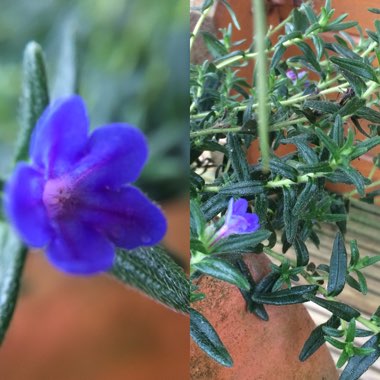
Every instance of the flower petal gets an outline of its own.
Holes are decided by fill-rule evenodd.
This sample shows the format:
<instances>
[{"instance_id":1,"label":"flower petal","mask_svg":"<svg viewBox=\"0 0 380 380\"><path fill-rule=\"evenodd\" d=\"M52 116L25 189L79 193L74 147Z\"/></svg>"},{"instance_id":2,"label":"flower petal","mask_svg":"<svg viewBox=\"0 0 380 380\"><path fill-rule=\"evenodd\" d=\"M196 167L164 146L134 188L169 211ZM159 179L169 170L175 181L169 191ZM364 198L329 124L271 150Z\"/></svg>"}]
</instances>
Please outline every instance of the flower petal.
<instances>
[{"instance_id":1,"label":"flower petal","mask_svg":"<svg viewBox=\"0 0 380 380\"><path fill-rule=\"evenodd\" d=\"M127 124L115 123L96 129L92 134L89 140L87 148L87 154L79 164L75 171L74 175L81 179L85 186L90 187L110 187L117 188L127 183L135 181L138 177L146 161L148 153L146 140L142 132L136 128Z\"/></svg>"},{"instance_id":2,"label":"flower petal","mask_svg":"<svg viewBox=\"0 0 380 380\"><path fill-rule=\"evenodd\" d=\"M82 220L86 223L90 223L100 231L104 233L116 246L128 249L132 249L141 246L150 246L159 242L164 236L166 232L167 226L166 220L161 210L136 188L130 186L124 187L117 191L112 190L97 192L84 199L81 205L80 213Z\"/></svg>"},{"instance_id":3,"label":"flower petal","mask_svg":"<svg viewBox=\"0 0 380 380\"><path fill-rule=\"evenodd\" d=\"M257 214L254 214L246 213L245 216L244 216L247 223L246 232L244 233L252 233L259 229L260 227L259 218Z\"/></svg>"},{"instance_id":4,"label":"flower petal","mask_svg":"<svg viewBox=\"0 0 380 380\"><path fill-rule=\"evenodd\" d=\"M88 120L84 103L82 99L78 96L73 96L61 99L51 104L44 112L37 124L31 139L30 150L30 155L34 163L39 167L45 169L49 178L56 177L68 171L71 166L83 155L86 145L88 137Z\"/></svg>"},{"instance_id":5,"label":"flower petal","mask_svg":"<svg viewBox=\"0 0 380 380\"><path fill-rule=\"evenodd\" d=\"M243 198L239 198L234 202L233 209L233 214L236 215L243 215L246 213L248 206L248 202L247 200Z\"/></svg>"},{"instance_id":6,"label":"flower petal","mask_svg":"<svg viewBox=\"0 0 380 380\"><path fill-rule=\"evenodd\" d=\"M23 241L28 245L34 247L41 247L47 244L52 237L52 233L45 207L43 203L42 197L44 185L44 180L42 174L37 171L29 165L21 162L16 168L8 182L5 191L4 206L6 214L20 235Z\"/></svg>"},{"instance_id":7,"label":"flower petal","mask_svg":"<svg viewBox=\"0 0 380 380\"><path fill-rule=\"evenodd\" d=\"M50 262L58 268L68 273L75 274L94 274L108 270L112 266L115 253L113 245L109 242L107 238L90 226L78 221L66 220L64 221L59 221L55 227L56 236L47 247L47 256Z\"/></svg>"}]
</instances>

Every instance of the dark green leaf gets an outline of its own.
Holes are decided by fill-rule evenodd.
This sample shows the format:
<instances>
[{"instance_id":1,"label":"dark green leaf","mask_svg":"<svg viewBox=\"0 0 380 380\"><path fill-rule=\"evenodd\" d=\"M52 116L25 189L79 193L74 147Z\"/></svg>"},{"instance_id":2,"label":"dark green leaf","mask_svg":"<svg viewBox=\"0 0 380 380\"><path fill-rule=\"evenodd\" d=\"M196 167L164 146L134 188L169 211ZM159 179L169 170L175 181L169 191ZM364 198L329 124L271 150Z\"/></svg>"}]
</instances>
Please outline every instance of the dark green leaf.
<instances>
[{"instance_id":1,"label":"dark green leaf","mask_svg":"<svg viewBox=\"0 0 380 380\"><path fill-rule=\"evenodd\" d=\"M245 290L249 290L250 286L247 280L241 273L238 269L228 262L214 257L207 257L198 263L194 264L194 268L205 274L237 286L238 287Z\"/></svg>"},{"instance_id":2,"label":"dark green leaf","mask_svg":"<svg viewBox=\"0 0 380 380\"><path fill-rule=\"evenodd\" d=\"M296 253L297 261L297 266L305 266L308 264L309 260L309 253L307 248L305 244L300 238L296 237L294 240L293 245Z\"/></svg>"},{"instance_id":3,"label":"dark green leaf","mask_svg":"<svg viewBox=\"0 0 380 380\"><path fill-rule=\"evenodd\" d=\"M324 51L324 42L322 38L320 36L316 35L312 35L312 40L314 44L316 51L317 55L317 59L320 61L322 58Z\"/></svg>"},{"instance_id":4,"label":"dark green leaf","mask_svg":"<svg viewBox=\"0 0 380 380\"><path fill-rule=\"evenodd\" d=\"M365 276L360 272L361 271L355 270L355 272L357 275L360 288L361 293L364 295L366 295L368 293L368 289L366 280Z\"/></svg>"},{"instance_id":5,"label":"dark green leaf","mask_svg":"<svg viewBox=\"0 0 380 380\"><path fill-rule=\"evenodd\" d=\"M208 355L214 360L220 364L227 367L232 367L233 363L232 359L227 350L221 341L218 335L212 326L209 322L204 316L194 309L190 308L190 334L195 343Z\"/></svg>"},{"instance_id":6,"label":"dark green leaf","mask_svg":"<svg viewBox=\"0 0 380 380\"><path fill-rule=\"evenodd\" d=\"M221 1L224 5L229 13L232 20L235 26L238 30L240 30L240 26L238 20L234 11L227 1L225 0L221 0Z\"/></svg>"},{"instance_id":7,"label":"dark green leaf","mask_svg":"<svg viewBox=\"0 0 380 380\"><path fill-rule=\"evenodd\" d=\"M310 165L317 164L318 162L318 157L313 148L309 146L306 142L299 141L294 143L297 147L298 151L300 155L306 163Z\"/></svg>"},{"instance_id":8,"label":"dark green leaf","mask_svg":"<svg viewBox=\"0 0 380 380\"><path fill-rule=\"evenodd\" d=\"M284 204L283 217L285 226L285 230L286 238L289 243L293 242L296 235L298 229L299 219L297 216L293 216L292 211L297 198L297 195L293 187L288 188L283 186L283 206Z\"/></svg>"},{"instance_id":9,"label":"dark green leaf","mask_svg":"<svg viewBox=\"0 0 380 380\"><path fill-rule=\"evenodd\" d=\"M256 194L260 193L264 191L263 183L259 181L255 181L251 180L252 181L240 181L236 183L225 186L220 190L220 193L230 196L237 196L247 198L251 198Z\"/></svg>"},{"instance_id":10,"label":"dark green leaf","mask_svg":"<svg viewBox=\"0 0 380 380\"><path fill-rule=\"evenodd\" d=\"M222 240L216 244L213 248L214 252L219 253L246 253L253 252L254 248L263 241L269 238L272 232L262 229L250 234L232 235L227 238Z\"/></svg>"},{"instance_id":11,"label":"dark green leaf","mask_svg":"<svg viewBox=\"0 0 380 380\"><path fill-rule=\"evenodd\" d=\"M380 144L380 136L376 136L369 139L367 139L363 141L361 141L357 144L355 146L354 152L350 155L351 160L352 160L359 157Z\"/></svg>"},{"instance_id":12,"label":"dark green leaf","mask_svg":"<svg viewBox=\"0 0 380 380\"><path fill-rule=\"evenodd\" d=\"M0 226L0 346L3 341L5 335L11 321L17 300L22 272L27 250L19 240L10 227L1 221Z\"/></svg>"},{"instance_id":13,"label":"dark green leaf","mask_svg":"<svg viewBox=\"0 0 380 380\"><path fill-rule=\"evenodd\" d=\"M355 93L357 96L361 96L364 91L366 90L367 86L365 82L365 81L355 74L352 73L347 70L340 68L340 72L349 83L352 88L353 88Z\"/></svg>"},{"instance_id":14,"label":"dark green leaf","mask_svg":"<svg viewBox=\"0 0 380 380\"><path fill-rule=\"evenodd\" d=\"M331 24L325 27L324 30L325 31L339 31L348 29L358 25L358 23L354 21L350 21L350 22L341 23Z\"/></svg>"},{"instance_id":15,"label":"dark green leaf","mask_svg":"<svg viewBox=\"0 0 380 380\"><path fill-rule=\"evenodd\" d=\"M336 348L340 350L343 350L345 347L345 343L335 339L328 336L325 336L325 341L326 341Z\"/></svg>"},{"instance_id":16,"label":"dark green leaf","mask_svg":"<svg viewBox=\"0 0 380 380\"><path fill-rule=\"evenodd\" d=\"M289 289L285 289L281 290L271 293L259 294L255 293L252 297L253 300L259 303L275 305L283 305L303 303L308 301L308 297L310 297L315 294L318 289L318 285L301 285L299 286L295 286Z\"/></svg>"},{"instance_id":17,"label":"dark green leaf","mask_svg":"<svg viewBox=\"0 0 380 380\"><path fill-rule=\"evenodd\" d=\"M337 317L349 322L352 318L356 318L360 316L360 312L357 310L353 308L348 305L335 301L332 301L317 297L313 297L309 299L315 303L331 312L332 313Z\"/></svg>"},{"instance_id":18,"label":"dark green leaf","mask_svg":"<svg viewBox=\"0 0 380 380\"><path fill-rule=\"evenodd\" d=\"M296 202L293 207L292 211L292 215L297 217L298 216L307 208L313 199L317 194L317 185L310 181L305 184L305 185L301 192L298 196Z\"/></svg>"},{"instance_id":19,"label":"dark green leaf","mask_svg":"<svg viewBox=\"0 0 380 380\"><path fill-rule=\"evenodd\" d=\"M336 143L319 128L315 128L315 132L318 137L322 143L337 161L338 157L339 158L338 154L339 148Z\"/></svg>"},{"instance_id":20,"label":"dark green leaf","mask_svg":"<svg viewBox=\"0 0 380 380\"><path fill-rule=\"evenodd\" d=\"M280 44L276 46L276 47L273 54L272 59L270 66L270 69L275 69L278 65L282 57L286 50L286 47L282 44Z\"/></svg>"},{"instance_id":21,"label":"dark green leaf","mask_svg":"<svg viewBox=\"0 0 380 380\"><path fill-rule=\"evenodd\" d=\"M347 264L347 254L346 250L343 236L341 232L337 232L334 242L333 247L332 254L330 260L330 270L328 284L327 289L328 295L332 296L336 296L341 293L344 287L346 278Z\"/></svg>"},{"instance_id":22,"label":"dark green leaf","mask_svg":"<svg viewBox=\"0 0 380 380\"><path fill-rule=\"evenodd\" d=\"M354 75L358 76L365 79L374 81L374 82L378 83L378 79L373 67L366 63L359 61L355 61L351 59L338 57L330 57L331 61L342 69L347 71Z\"/></svg>"},{"instance_id":23,"label":"dark green leaf","mask_svg":"<svg viewBox=\"0 0 380 380\"><path fill-rule=\"evenodd\" d=\"M15 159L16 161L27 160L29 155L29 141L34 128L39 118L49 103L49 99L47 79L43 52L40 46L34 42L30 42L25 49L23 63L23 82L21 104L21 127L18 138Z\"/></svg>"},{"instance_id":24,"label":"dark green leaf","mask_svg":"<svg viewBox=\"0 0 380 380\"><path fill-rule=\"evenodd\" d=\"M190 202L190 224L192 235L198 238L202 236L204 232L206 223L204 215L200 207L199 202L194 199L193 198Z\"/></svg>"},{"instance_id":25,"label":"dark green leaf","mask_svg":"<svg viewBox=\"0 0 380 380\"><path fill-rule=\"evenodd\" d=\"M368 8L368 11L376 14L380 14L380 9L378 8Z\"/></svg>"},{"instance_id":26,"label":"dark green leaf","mask_svg":"<svg viewBox=\"0 0 380 380\"><path fill-rule=\"evenodd\" d=\"M357 111L356 114L359 118L362 118L371 122L376 123L380 123L380 112L368 107L363 107Z\"/></svg>"},{"instance_id":27,"label":"dark green leaf","mask_svg":"<svg viewBox=\"0 0 380 380\"><path fill-rule=\"evenodd\" d=\"M338 328L340 325L340 321L338 317L332 316L327 322L315 328L305 343L303 347L299 356L300 361L305 361L321 347L325 342L323 328L326 326L333 328Z\"/></svg>"},{"instance_id":28,"label":"dark green leaf","mask_svg":"<svg viewBox=\"0 0 380 380\"><path fill-rule=\"evenodd\" d=\"M368 369L380 356L380 340L379 335L375 335L365 343L362 348L368 349L366 348L374 349L374 351L368 355L364 356L360 355L356 355L350 358L346 367L341 375L340 380L358 380Z\"/></svg>"},{"instance_id":29,"label":"dark green leaf","mask_svg":"<svg viewBox=\"0 0 380 380\"><path fill-rule=\"evenodd\" d=\"M202 36L205 44L206 45L208 50L214 58L216 58L224 56L228 53L228 51L224 45L212 34L207 32L202 32Z\"/></svg>"},{"instance_id":30,"label":"dark green leaf","mask_svg":"<svg viewBox=\"0 0 380 380\"><path fill-rule=\"evenodd\" d=\"M202 211L205 217L206 222L210 221L213 218L219 213L224 210L225 210L228 205L229 201L229 198L224 195L220 194L216 194L208 199L202 206Z\"/></svg>"},{"instance_id":31,"label":"dark green leaf","mask_svg":"<svg viewBox=\"0 0 380 380\"><path fill-rule=\"evenodd\" d=\"M342 166L339 168L346 176L348 181L354 185L361 196L365 196L365 182L363 176L355 169L351 167Z\"/></svg>"},{"instance_id":32,"label":"dark green leaf","mask_svg":"<svg viewBox=\"0 0 380 380\"><path fill-rule=\"evenodd\" d=\"M245 152L243 152L242 146L239 137L235 134L229 133L227 140L228 150L228 154L230 159L235 173L239 181L249 181L250 179L249 167L247 161Z\"/></svg>"},{"instance_id":33,"label":"dark green leaf","mask_svg":"<svg viewBox=\"0 0 380 380\"><path fill-rule=\"evenodd\" d=\"M343 121L342 117L340 114L336 115L334 123L332 128L330 132L330 136L332 140L336 143L338 147L342 146L344 142L344 134Z\"/></svg>"},{"instance_id":34,"label":"dark green leaf","mask_svg":"<svg viewBox=\"0 0 380 380\"><path fill-rule=\"evenodd\" d=\"M191 238L190 241L190 250L193 251L201 252L202 253L207 254L209 253L207 249L204 245L203 242L195 238Z\"/></svg>"},{"instance_id":35,"label":"dark green leaf","mask_svg":"<svg viewBox=\"0 0 380 380\"><path fill-rule=\"evenodd\" d=\"M201 11L204 12L204 11L212 6L214 2L214 0L204 0L203 4L202 5Z\"/></svg>"},{"instance_id":36,"label":"dark green leaf","mask_svg":"<svg viewBox=\"0 0 380 380\"><path fill-rule=\"evenodd\" d=\"M270 161L270 169L274 174L283 176L284 177L290 179L295 182L297 181L297 176L298 174L296 169L289 165L285 163L279 159L272 157Z\"/></svg>"},{"instance_id":37,"label":"dark green leaf","mask_svg":"<svg viewBox=\"0 0 380 380\"><path fill-rule=\"evenodd\" d=\"M339 111L340 110L339 106L335 103L329 101L309 100L305 101L305 102L303 106L310 109L318 111L322 113L329 114L333 114Z\"/></svg>"},{"instance_id":38,"label":"dark green leaf","mask_svg":"<svg viewBox=\"0 0 380 380\"><path fill-rule=\"evenodd\" d=\"M366 100L365 99L361 99L357 97L355 97L351 99L339 110L339 114L343 117L347 115L349 115L356 114L356 113L359 109L363 107L366 102Z\"/></svg>"},{"instance_id":39,"label":"dark green leaf","mask_svg":"<svg viewBox=\"0 0 380 380\"><path fill-rule=\"evenodd\" d=\"M152 247L143 247L133 250L117 249L113 267L110 273L118 280L141 291L155 300L177 311L185 313L189 313L189 303L190 285L185 273L162 248L158 246Z\"/></svg>"},{"instance_id":40,"label":"dark green leaf","mask_svg":"<svg viewBox=\"0 0 380 380\"><path fill-rule=\"evenodd\" d=\"M320 162L315 164L309 165L301 165L297 167L298 170L303 172L304 173L328 173L333 171L331 170L333 170L328 162Z\"/></svg>"},{"instance_id":41,"label":"dark green leaf","mask_svg":"<svg viewBox=\"0 0 380 380\"><path fill-rule=\"evenodd\" d=\"M306 59L316 71L320 73L321 72L321 68L315 54L309 45L302 41L299 41L295 43L300 49L303 53Z\"/></svg>"},{"instance_id":42,"label":"dark green leaf","mask_svg":"<svg viewBox=\"0 0 380 380\"><path fill-rule=\"evenodd\" d=\"M306 3L302 3L301 7L299 8L304 12L308 19L310 23L311 24L318 23L318 18L310 4Z\"/></svg>"},{"instance_id":43,"label":"dark green leaf","mask_svg":"<svg viewBox=\"0 0 380 380\"><path fill-rule=\"evenodd\" d=\"M351 255L350 264L348 265L352 266L356 265L360 257L360 256L356 240L351 240L350 243L350 247Z\"/></svg>"}]
</instances>

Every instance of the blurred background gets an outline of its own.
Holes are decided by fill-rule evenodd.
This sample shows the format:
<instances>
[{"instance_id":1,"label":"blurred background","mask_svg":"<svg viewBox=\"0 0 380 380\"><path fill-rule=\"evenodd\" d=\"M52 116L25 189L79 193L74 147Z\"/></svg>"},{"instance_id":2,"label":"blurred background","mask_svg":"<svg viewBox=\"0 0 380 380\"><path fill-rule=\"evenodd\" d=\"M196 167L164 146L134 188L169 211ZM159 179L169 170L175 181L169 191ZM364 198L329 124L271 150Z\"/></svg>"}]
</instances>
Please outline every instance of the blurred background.
<instances>
[{"instance_id":1,"label":"blurred background","mask_svg":"<svg viewBox=\"0 0 380 380\"><path fill-rule=\"evenodd\" d=\"M38 1L16 0L0 0L0 169L2 174L7 172L16 140L22 76L22 56L25 45L31 40L37 41L45 51L51 99L65 95L66 86L62 74L73 62L77 63L78 91L87 103L92 128L111 122L121 121L136 125L146 133L150 148L150 160L137 184L152 198L160 202L169 219L169 231L164 243L172 253L177 262L186 268L189 237L187 189L188 139L188 63L189 9L188 2L183 0L166 0L158 2L147 0L50 0ZM41 253L35 252L29 254L23 280L22 293L9 331L0 352L0 380L81 380L158 379L176 380L188 377L189 320L157 304L133 290L127 289L105 276L86 278L70 277L57 272L46 263Z\"/></svg>"}]
</instances>

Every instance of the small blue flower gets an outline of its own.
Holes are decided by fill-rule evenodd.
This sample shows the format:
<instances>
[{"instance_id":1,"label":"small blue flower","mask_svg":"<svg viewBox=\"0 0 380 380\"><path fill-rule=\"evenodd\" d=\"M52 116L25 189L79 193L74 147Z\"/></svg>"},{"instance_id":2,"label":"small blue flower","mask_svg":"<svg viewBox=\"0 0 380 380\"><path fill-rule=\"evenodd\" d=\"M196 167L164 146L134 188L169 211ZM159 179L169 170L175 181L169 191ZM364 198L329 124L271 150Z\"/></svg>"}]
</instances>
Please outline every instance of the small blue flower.
<instances>
[{"instance_id":1,"label":"small blue flower","mask_svg":"<svg viewBox=\"0 0 380 380\"><path fill-rule=\"evenodd\" d=\"M147 198L141 191L129 184L137 179L147 159L147 146L144 135L137 129L127 124L118 123L106 125L94 130L89 136L88 128L89 124L84 103L79 96L72 96L55 102L46 109L37 124L31 139L30 148L31 163L19 163L8 182L5 191L5 212L24 242L30 247L46 247L47 256L51 263L65 272L77 274L90 274L108 270L112 265L115 253L115 246L130 249L140 246L149 246L161 241L166 231L166 220L160 209Z\"/></svg>"},{"instance_id":2,"label":"small blue flower","mask_svg":"<svg viewBox=\"0 0 380 380\"><path fill-rule=\"evenodd\" d=\"M307 72L303 70L299 71L298 72L291 69L290 69L286 71L286 74L287 78L291 80L293 84L296 84L298 80L302 79L303 78L307 75Z\"/></svg>"},{"instance_id":3,"label":"small blue flower","mask_svg":"<svg viewBox=\"0 0 380 380\"><path fill-rule=\"evenodd\" d=\"M233 234L245 234L254 232L260 228L259 219L257 215L247 212L248 204L247 199L240 198L235 201L231 198L226 214L224 223L222 227L216 232L213 239L212 244L214 244L220 240L229 236Z\"/></svg>"}]
</instances>

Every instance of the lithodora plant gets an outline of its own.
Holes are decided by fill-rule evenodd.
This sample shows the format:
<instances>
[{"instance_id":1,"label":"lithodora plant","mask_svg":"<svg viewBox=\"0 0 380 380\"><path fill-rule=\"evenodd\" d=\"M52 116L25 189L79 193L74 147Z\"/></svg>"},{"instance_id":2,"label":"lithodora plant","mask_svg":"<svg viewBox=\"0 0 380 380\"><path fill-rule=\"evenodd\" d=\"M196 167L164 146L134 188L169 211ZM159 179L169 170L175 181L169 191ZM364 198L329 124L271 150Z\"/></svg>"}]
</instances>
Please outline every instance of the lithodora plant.
<instances>
[{"instance_id":1,"label":"lithodora plant","mask_svg":"<svg viewBox=\"0 0 380 380\"><path fill-rule=\"evenodd\" d=\"M346 365L340 379L358 379L380 356L380 336L379 309L369 318L365 317L352 305L341 303L337 298L345 286L352 287L364 296L367 290L365 275L361 269L379 262L380 256L364 257L360 256L360 242L345 240L349 204L356 196L373 204L380 182L371 180L379 164L375 157L371 173L366 177L353 166L353 162L380 144L379 124L380 70L380 21L375 21L374 30L367 30L365 35L357 22L345 21L347 14L336 16L329 0L318 13L307 1L295 10L278 26L266 28L263 1L253 1L255 20L255 33L251 48L239 51L239 43L232 42L233 26L221 30L222 39L207 33L203 37L213 58L199 65L192 65L190 90L191 100L191 280L205 274L235 285L247 296L249 310L265 321L269 317L264 305L287 305L310 301L329 311L332 317L313 331L300 353L300 360L307 360L325 341L342 351L336 366ZM233 366L233 361L214 329L201 314L191 308L191 336L205 352L222 365ZM262 280L266 284L253 284L241 268L242 254L262 252L276 261L271 273ZM320 223L336 224L336 235L329 261L313 269L309 259L309 244L319 246ZM248 164L246 151L256 139L259 143L261 159L256 163ZM356 188L348 193L333 194L326 187L326 183L349 184ZM252 61L254 69L253 85L239 76L239 69ZM201 31L201 24L213 3L207 0L201 9L201 16L191 38L191 43ZM197 289L193 280L191 302L196 303L204 297ZM360 335L369 337L364 345L358 346L353 340ZM277 149L283 146L292 146L290 153L281 156ZM346 31L355 27L360 38L355 39ZM289 56L288 47L296 47L297 55ZM326 41L324 32L334 35L333 41ZM368 10L380 16L380 8ZM283 252L276 251L275 244L280 243ZM296 254L293 258L290 253L291 246ZM238 22L233 14L232 23Z\"/></svg>"}]
</instances>

